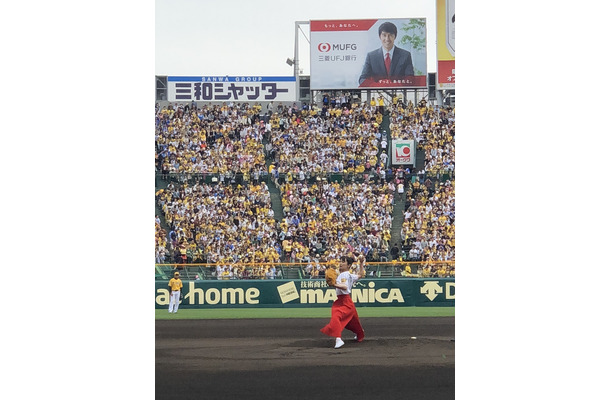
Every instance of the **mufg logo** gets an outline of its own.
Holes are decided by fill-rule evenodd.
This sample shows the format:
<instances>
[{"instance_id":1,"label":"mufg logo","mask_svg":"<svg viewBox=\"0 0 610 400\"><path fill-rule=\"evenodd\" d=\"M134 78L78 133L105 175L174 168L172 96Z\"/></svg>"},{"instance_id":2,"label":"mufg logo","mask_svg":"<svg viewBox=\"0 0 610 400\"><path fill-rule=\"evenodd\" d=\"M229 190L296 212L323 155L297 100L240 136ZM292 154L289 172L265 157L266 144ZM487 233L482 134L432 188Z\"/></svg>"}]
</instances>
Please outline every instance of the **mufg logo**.
<instances>
[{"instance_id":1,"label":"mufg logo","mask_svg":"<svg viewBox=\"0 0 610 400\"><path fill-rule=\"evenodd\" d=\"M321 52L326 52L330 51L331 47L332 46L328 43L320 43L318 46L318 50Z\"/></svg>"},{"instance_id":2,"label":"mufg logo","mask_svg":"<svg viewBox=\"0 0 610 400\"><path fill-rule=\"evenodd\" d=\"M328 52L331 50L337 51L338 50L357 50L357 45L353 43L342 43L336 44L324 43L320 43L317 47L320 52Z\"/></svg>"},{"instance_id":3,"label":"mufg logo","mask_svg":"<svg viewBox=\"0 0 610 400\"><path fill-rule=\"evenodd\" d=\"M420 293L425 295L430 301L434 301L438 296L444 294L444 300L455 300L455 282L446 282L444 289L440 284L439 286L439 281L425 281L420 288Z\"/></svg>"}]
</instances>

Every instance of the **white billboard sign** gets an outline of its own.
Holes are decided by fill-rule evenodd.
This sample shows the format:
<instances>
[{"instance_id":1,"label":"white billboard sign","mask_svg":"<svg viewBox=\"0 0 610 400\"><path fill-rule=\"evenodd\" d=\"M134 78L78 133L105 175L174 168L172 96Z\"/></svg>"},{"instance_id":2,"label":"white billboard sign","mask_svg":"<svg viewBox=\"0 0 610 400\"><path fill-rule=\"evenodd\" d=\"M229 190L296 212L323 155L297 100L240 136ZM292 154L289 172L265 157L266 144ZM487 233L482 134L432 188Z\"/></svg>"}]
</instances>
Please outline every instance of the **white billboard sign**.
<instances>
[{"instance_id":1,"label":"white billboard sign","mask_svg":"<svg viewBox=\"0 0 610 400\"><path fill-rule=\"evenodd\" d=\"M416 149L416 145L414 140L392 140L391 151L391 165L415 165Z\"/></svg>"},{"instance_id":2,"label":"white billboard sign","mask_svg":"<svg viewBox=\"0 0 610 400\"><path fill-rule=\"evenodd\" d=\"M311 89L317 90L332 89L383 88L422 88L427 86L426 18L404 18L397 19L335 20L310 21L310 43Z\"/></svg>"},{"instance_id":3,"label":"white billboard sign","mask_svg":"<svg viewBox=\"0 0 610 400\"><path fill-rule=\"evenodd\" d=\"M285 77L237 76L202 76L196 77L168 76L168 101L175 101L233 101L237 102L296 101L296 80L294 76Z\"/></svg>"}]
</instances>

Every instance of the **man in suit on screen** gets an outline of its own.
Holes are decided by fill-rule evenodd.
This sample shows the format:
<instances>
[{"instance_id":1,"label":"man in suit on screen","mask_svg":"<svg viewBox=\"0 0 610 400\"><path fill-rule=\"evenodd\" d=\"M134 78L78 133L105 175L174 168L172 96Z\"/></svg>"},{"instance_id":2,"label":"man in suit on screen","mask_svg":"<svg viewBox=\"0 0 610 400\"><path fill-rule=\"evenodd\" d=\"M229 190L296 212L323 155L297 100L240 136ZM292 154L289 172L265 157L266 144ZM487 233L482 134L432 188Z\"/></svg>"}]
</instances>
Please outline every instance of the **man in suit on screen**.
<instances>
[{"instance_id":1,"label":"man in suit on screen","mask_svg":"<svg viewBox=\"0 0 610 400\"><path fill-rule=\"evenodd\" d=\"M378 31L382 46L381 48L368 52L365 62L359 81L360 86L366 80L370 78L374 79L401 78L414 75L414 71L411 53L408 51L394 46L394 42L397 36L397 26L390 22L384 22L379 27Z\"/></svg>"}]
</instances>

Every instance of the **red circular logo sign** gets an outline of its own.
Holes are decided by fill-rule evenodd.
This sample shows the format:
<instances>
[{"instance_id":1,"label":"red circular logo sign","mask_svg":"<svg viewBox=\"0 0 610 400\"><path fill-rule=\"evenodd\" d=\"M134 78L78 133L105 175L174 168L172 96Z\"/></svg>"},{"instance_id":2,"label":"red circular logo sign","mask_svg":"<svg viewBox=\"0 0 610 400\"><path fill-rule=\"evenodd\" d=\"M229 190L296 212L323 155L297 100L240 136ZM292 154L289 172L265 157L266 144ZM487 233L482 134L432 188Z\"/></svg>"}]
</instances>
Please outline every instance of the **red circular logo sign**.
<instances>
[{"instance_id":1,"label":"red circular logo sign","mask_svg":"<svg viewBox=\"0 0 610 400\"><path fill-rule=\"evenodd\" d=\"M329 43L320 43L318 46L318 50L321 52L329 52L331 47Z\"/></svg>"}]
</instances>

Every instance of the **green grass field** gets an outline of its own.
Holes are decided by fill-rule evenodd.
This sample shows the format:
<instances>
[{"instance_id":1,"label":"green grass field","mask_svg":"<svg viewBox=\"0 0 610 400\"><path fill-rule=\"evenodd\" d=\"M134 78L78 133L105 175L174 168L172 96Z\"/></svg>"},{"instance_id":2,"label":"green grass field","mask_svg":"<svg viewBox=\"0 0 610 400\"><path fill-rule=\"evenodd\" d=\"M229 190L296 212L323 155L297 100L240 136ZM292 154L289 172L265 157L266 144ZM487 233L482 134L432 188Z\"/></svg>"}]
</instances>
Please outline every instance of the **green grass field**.
<instances>
[{"instance_id":1,"label":"green grass field","mask_svg":"<svg viewBox=\"0 0 610 400\"><path fill-rule=\"evenodd\" d=\"M257 319L264 318L329 318L331 313L330 306L326 308L291 308L229 309L179 309L177 314L169 314L167 308L159 309L155 309L155 319L161 320L166 319L234 319L253 318ZM363 318L376 317L455 317L455 307L359 307L358 312L359 316Z\"/></svg>"}]
</instances>

